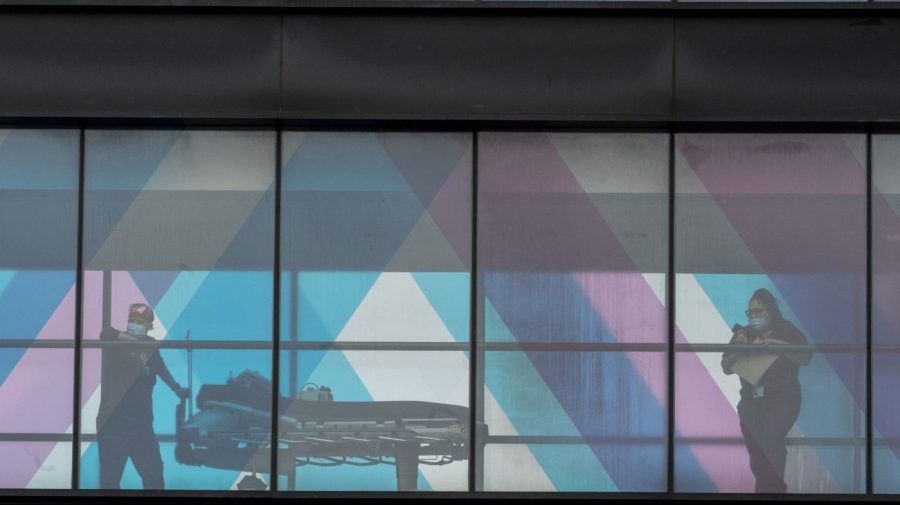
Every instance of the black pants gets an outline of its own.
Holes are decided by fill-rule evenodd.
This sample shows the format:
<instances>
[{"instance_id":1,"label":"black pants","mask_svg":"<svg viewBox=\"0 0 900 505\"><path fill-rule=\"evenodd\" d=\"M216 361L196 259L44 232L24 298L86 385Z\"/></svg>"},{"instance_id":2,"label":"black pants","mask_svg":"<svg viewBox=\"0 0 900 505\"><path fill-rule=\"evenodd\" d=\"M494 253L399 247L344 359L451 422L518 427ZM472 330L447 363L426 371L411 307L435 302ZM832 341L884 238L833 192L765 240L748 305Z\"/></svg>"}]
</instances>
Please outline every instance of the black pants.
<instances>
[{"instance_id":1,"label":"black pants","mask_svg":"<svg viewBox=\"0 0 900 505\"><path fill-rule=\"evenodd\" d=\"M110 417L98 432L98 444L100 464L100 485L102 489L119 489L126 462L129 457L141 477L144 489L164 489L163 467L159 445L151 424L146 423L136 424Z\"/></svg>"},{"instance_id":2,"label":"black pants","mask_svg":"<svg viewBox=\"0 0 900 505\"><path fill-rule=\"evenodd\" d=\"M787 452L786 447L786 436L798 418L801 401L800 389L791 389L758 398L745 398L740 401L738 408L741 429L749 455L751 471L756 479L756 493L783 493L788 490L784 478Z\"/></svg>"}]
</instances>

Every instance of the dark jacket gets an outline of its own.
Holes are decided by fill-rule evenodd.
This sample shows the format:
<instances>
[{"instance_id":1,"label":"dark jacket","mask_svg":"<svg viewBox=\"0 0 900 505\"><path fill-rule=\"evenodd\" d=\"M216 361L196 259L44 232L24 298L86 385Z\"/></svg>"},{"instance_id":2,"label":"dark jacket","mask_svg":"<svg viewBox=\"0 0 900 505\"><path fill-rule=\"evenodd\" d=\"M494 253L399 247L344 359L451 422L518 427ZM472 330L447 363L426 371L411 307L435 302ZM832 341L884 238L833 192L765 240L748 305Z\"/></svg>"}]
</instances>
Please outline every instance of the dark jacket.
<instances>
[{"instance_id":1,"label":"dark jacket","mask_svg":"<svg viewBox=\"0 0 900 505\"><path fill-rule=\"evenodd\" d=\"M101 378L101 399L97 418L98 430L112 418L117 421L137 425L152 425L152 391L162 367L161 359L156 345L140 345L124 343L102 350ZM104 341L119 341L119 330L107 328L101 332L100 339ZM151 336L134 337L142 341L156 341Z\"/></svg>"}]
</instances>

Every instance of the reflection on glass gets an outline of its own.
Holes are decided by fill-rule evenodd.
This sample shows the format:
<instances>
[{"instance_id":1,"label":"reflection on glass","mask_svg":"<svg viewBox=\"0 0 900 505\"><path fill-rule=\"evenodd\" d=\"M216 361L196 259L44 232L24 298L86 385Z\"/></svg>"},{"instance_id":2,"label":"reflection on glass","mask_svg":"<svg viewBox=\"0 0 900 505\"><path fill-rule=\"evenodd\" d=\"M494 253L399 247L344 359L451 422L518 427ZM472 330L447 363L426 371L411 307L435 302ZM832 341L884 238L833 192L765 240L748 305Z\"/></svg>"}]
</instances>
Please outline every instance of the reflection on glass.
<instances>
[{"instance_id":1,"label":"reflection on glass","mask_svg":"<svg viewBox=\"0 0 900 505\"><path fill-rule=\"evenodd\" d=\"M471 135L445 133L283 133L282 264L282 404L281 460L297 466L282 489L349 490L467 490L469 375L468 359L472 189ZM311 421L325 423L317 436L310 431ZM437 345L442 352L428 351Z\"/></svg>"},{"instance_id":2,"label":"reflection on glass","mask_svg":"<svg viewBox=\"0 0 900 505\"><path fill-rule=\"evenodd\" d=\"M189 384L192 394L189 402L183 402L164 385L160 384L153 389L151 401L153 406L152 426L158 446L158 453L163 460L162 471L166 489L251 489L268 481L271 386L271 350L222 350L166 348L166 342L160 342L158 353L175 377L184 377L190 372L193 379ZM101 484L102 470L100 463L101 445L97 444L98 435L96 422L101 416L83 418L81 472L81 483L84 488L96 488ZM146 481L132 459L125 467L119 483L122 489L144 489ZM97 368L102 359L102 350L88 341L83 356L84 364ZM95 390L101 378L99 373L85 376L82 394ZM100 401L96 396L88 401L84 412Z\"/></svg>"},{"instance_id":3,"label":"reflection on glass","mask_svg":"<svg viewBox=\"0 0 900 505\"><path fill-rule=\"evenodd\" d=\"M872 193L872 331L872 388L874 441L873 482L875 493L900 493L900 404L897 400L898 385L900 385L900 346L900 313L897 309L900 305L900 173L897 166L897 157L900 152L900 137L889 135L877 135L872 137L873 184Z\"/></svg>"},{"instance_id":4,"label":"reflection on glass","mask_svg":"<svg viewBox=\"0 0 900 505\"><path fill-rule=\"evenodd\" d=\"M159 131L87 131L85 153L84 283L82 409L83 449L81 487L165 489L251 489L267 487L268 453L271 384L271 361L271 332L274 223L274 132ZM247 394L256 398L251 408L242 400ZM248 376L255 389L247 393ZM254 422L238 426L237 420Z\"/></svg>"},{"instance_id":5,"label":"reflection on glass","mask_svg":"<svg viewBox=\"0 0 900 505\"><path fill-rule=\"evenodd\" d=\"M661 491L666 489L666 312L664 302L667 249L667 135L510 134L486 133L479 135L479 261L484 297L482 303L484 349L498 349L486 354L483 389L485 420L493 434L529 436L528 445L515 438L496 442L514 444L520 454L516 473L485 465L483 490L533 490ZM565 352L572 344L605 345L594 352ZM549 446L560 436L572 443L570 455ZM540 351L516 352L517 345L543 345ZM481 439L491 454L492 439Z\"/></svg>"},{"instance_id":6,"label":"reflection on glass","mask_svg":"<svg viewBox=\"0 0 900 505\"><path fill-rule=\"evenodd\" d=\"M676 138L676 342L679 346L675 369L676 491L715 492L864 492L865 404L865 140L863 136L819 135L724 135L681 135Z\"/></svg>"},{"instance_id":7,"label":"reflection on glass","mask_svg":"<svg viewBox=\"0 0 900 505\"><path fill-rule=\"evenodd\" d=\"M372 491L421 490L466 491L468 482L469 434L468 385L469 363L463 351L424 351L347 350L343 351L282 351L282 365L289 362L288 356L295 353L303 371L300 376L302 386L294 396L281 398L281 435L280 474L287 476L281 489L307 491L367 490ZM282 392L287 390L290 371L282 368Z\"/></svg>"},{"instance_id":8,"label":"reflection on glass","mask_svg":"<svg viewBox=\"0 0 900 505\"><path fill-rule=\"evenodd\" d=\"M77 215L78 187L78 131L52 130L0 129L0 436L16 433L15 441L0 442L0 488L68 488L71 484L71 448L73 357ZM58 348L37 348L34 344Z\"/></svg>"}]
</instances>

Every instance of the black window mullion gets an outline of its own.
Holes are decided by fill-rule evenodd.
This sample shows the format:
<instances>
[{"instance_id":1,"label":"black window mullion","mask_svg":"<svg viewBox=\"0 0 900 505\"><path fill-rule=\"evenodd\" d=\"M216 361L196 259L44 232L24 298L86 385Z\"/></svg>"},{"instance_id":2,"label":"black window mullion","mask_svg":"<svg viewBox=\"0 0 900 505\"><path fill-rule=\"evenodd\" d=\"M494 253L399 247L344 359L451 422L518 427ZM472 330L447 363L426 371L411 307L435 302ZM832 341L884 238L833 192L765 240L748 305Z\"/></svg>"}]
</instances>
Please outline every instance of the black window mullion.
<instances>
[{"instance_id":1,"label":"black window mullion","mask_svg":"<svg viewBox=\"0 0 900 505\"><path fill-rule=\"evenodd\" d=\"M872 132L867 132L866 137L866 340L866 399L865 414L866 422L865 435L866 439L865 472L865 494L874 494L873 477L873 439L872 398L872 291L873 278L872 245L872 227L873 223L872 206L873 177L872 154Z\"/></svg>"},{"instance_id":2,"label":"black window mullion","mask_svg":"<svg viewBox=\"0 0 900 505\"><path fill-rule=\"evenodd\" d=\"M280 127L276 132L274 222L274 252L273 281L272 372L272 398L270 418L271 422L271 428L269 493L273 496L278 490L278 452L279 442L278 421L280 417L279 413L280 369L280 316L281 312L280 287L281 268L280 259L281 218L281 178L282 170L281 166L282 156L282 131Z\"/></svg>"},{"instance_id":3,"label":"black window mullion","mask_svg":"<svg viewBox=\"0 0 900 505\"><path fill-rule=\"evenodd\" d=\"M72 478L71 487L76 490L80 488L80 459L81 405L82 353L83 330L82 325L83 301L83 248L84 226L85 142L85 130L82 124L79 130L78 192L77 217L77 239L75 293L75 309L73 385L72 459Z\"/></svg>"},{"instance_id":4,"label":"black window mullion","mask_svg":"<svg viewBox=\"0 0 900 505\"><path fill-rule=\"evenodd\" d=\"M666 296L668 357L667 387L667 493L675 493L675 471L674 467L675 453L675 421L674 416L675 376L675 255L675 135L671 130L669 134L668 171L668 260L666 276Z\"/></svg>"},{"instance_id":5,"label":"black window mullion","mask_svg":"<svg viewBox=\"0 0 900 505\"><path fill-rule=\"evenodd\" d=\"M480 287L477 259L478 171L478 132L473 130L472 135L471 176L471 217L470 298L470 339L469 380L470 392L469 396L470 430L468 480L468 490L472 492L481 490L483 486L483 478L482 455L478 449L480 445L477 428L478 421L483 415L483 386L480 382L483 378L483 374L479 372L479 367L483 367L482 360L478 359L478 342L481 332L479 303Z\"/></svg>"}]
</instances>

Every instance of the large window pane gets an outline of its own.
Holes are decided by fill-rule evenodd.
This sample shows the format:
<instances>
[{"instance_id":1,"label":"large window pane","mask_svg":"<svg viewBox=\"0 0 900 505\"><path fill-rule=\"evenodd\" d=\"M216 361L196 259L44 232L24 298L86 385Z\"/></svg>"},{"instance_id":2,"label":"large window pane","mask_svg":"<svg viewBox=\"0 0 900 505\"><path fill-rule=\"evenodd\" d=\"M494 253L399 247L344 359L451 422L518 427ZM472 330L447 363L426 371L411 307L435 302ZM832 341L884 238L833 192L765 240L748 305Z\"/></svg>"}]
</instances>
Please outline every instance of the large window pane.
<instances>
[{"instance_id":1,"label":"large window pane","mask_svg":"<svg viewBox=\"0 0 900 505\"><path fill-rule=\"evenodd\" d=\"M866 208L865 137L861 135L697 135L676 136L676 386L675 393L676 491L741 492L860 493L865 489ZM750 317L760 320L765 327L743 330L748 342L742 346L733 336L732 325L748 326ZM770 339L768 354L753 351L763 338ZM727 366L736 374L726 375L722 365L723 350L730 350ZM779 340L795 346L790 353L776 349ZM739 347L723 348L731 341Z\"/></svg>"},{"instance_id":2,"label":"large window pane","mask_svg":"<svg viewBox=\"0 0 900 505\"><path fill-rule=\"evenodd\" d=\"M0 130L0 291L0 488L65 488L71 486L71 428L73 420L73 383L75 284L78 184L78 132L70 130Z\"/></svg>"},{"instance_id":3,"label":"large window pane","mask_svg":"<svg viewBox=\"0 0 900 505\"><path fill-rule=\"evenodd\" d=\"M471 249L471 135L434 133L360 133L284 132L283 142L281 366L281 414L285 416L281 460L297 466L280 489L317 490L466 490L468 485L469 305ZM305 401L312 385L331 388L333 402ZM325 427L314 433L305 421L319 419Z\"/></svg>"},{"instance_id":4,"label":"large window pane","mask_svg":"<svg viewBox=\"0 0 900 505\"><path fill-rule=\"evenodd\" d=\"M82 386L82 452L81 487L232 489L249 474L253 483L267 485L271 393L274 214L275 133L266 132L172 131L87 131L86 140L84 247L84 344ZM133 342L131 305L138 303L151 307L155 315L148 335L156 340L141 347ZM179 430L176 420L178 387L193 386ZM164 367L173 377L167 381Z\"/></svg>"},{"instance_id":5,"label":"large window pane","mask_svg":"<svg viewBox=\"0 0 900 505\"><path fill-rule=\"evenodd\" d=\"M898 163L900 152L900 136L890 135L877 135L872 138L873 185L872 192L872 267L873 271L872 288L872 387L874 441L873 481L875 493L900 493L900 402L896 401L900 381L900 320L900 213L900 167Z\"/></svg>"},{"instance_id":6,"label":"large window pane","mask_svg":"<svg viewBox=\"0 0 900 505\"><path fill-rule=\"evenodd\" d=\"M479 309L483 317L480 358L484 417L491 434L479 440L485 447L483 490L635 491L664 491L666 487L666 341L665 278L667 259L667 135L486 133L479 135L479 262L482 292ZM511 472L507 455L517 462Z\"/></svg>"}]
</instances>

